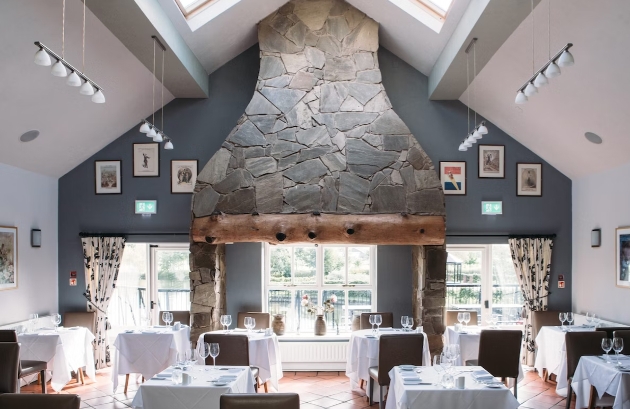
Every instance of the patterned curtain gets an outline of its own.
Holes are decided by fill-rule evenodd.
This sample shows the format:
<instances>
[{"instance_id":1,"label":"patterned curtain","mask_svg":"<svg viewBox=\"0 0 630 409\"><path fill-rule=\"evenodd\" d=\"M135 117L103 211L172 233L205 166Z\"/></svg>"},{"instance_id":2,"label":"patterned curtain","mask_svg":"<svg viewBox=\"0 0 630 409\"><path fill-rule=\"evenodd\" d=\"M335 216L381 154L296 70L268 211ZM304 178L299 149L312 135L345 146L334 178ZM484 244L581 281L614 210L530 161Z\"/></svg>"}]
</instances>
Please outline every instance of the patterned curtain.
<instances>
[{"instance_id":1,"label":"patterned curtain","mask_svg":"<svg viewBox=\"0 0 630 409\"><path fill-rule=\"evenodd\" d=\"M509 242L512 258L517 276L524 297L525 331L524 344L526 351L523 362L527 365L533 366L535 358L535 341L532 336L531 311L547 311L547 297L549 293L549 284L553 239L546 237L532 237L528 238L509 238Z\"/></svg>"},{"instance_id":2,"label":"patterned curtain","mask_svg":"<svg viewBox=\"0 0 630 409\"><path fill-rule=\"evenodd\" d=\"M96 369L107 367L110 361L109 344L107 337L107 318L106 314L110 299L115 287L125 244L125 237L86 237L82 239L86 285L85 297L88 301L88 311L95 311L97 320L94 347L94 358Z\"/></svg>"}]
</instances>

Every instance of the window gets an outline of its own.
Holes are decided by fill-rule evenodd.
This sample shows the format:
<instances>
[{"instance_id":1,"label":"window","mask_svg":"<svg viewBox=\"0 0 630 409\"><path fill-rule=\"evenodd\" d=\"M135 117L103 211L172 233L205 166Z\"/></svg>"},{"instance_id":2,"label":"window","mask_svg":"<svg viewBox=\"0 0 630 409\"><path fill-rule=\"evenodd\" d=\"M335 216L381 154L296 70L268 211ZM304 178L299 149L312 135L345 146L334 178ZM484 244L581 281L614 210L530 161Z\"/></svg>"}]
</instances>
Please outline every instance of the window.
<instances>
[{"instance_id":1,"label":"window","mask_svg":"<svg viewBox=\"0 0 630 409\"><path fill-rule=\"evenodd\" d=\"M388 0L410 15L437 33L440 33L447 16L448 12L453 0Z\"/></svg>"},{"instance_id":2,"label":"window","mask_svg":"<svg viewBox=\"0 0 630 409\"><path fill-rule=\"evenodd\" d=\"M273 245L265 244L265 270L264 303L266 310L272 314L285 314L287 330L309 332L313 328L315 316L308 313L301 302L305 294L314 305L320 306L334 295L337 299L333 312L326 315L329 331L333 331L338 324L341 331L350 330L352 314L371 311L376 301L375 246L309 245Z\"/></svg>"},{"instance_id":3,"label":"window","mask_svg":"<svg viewBox=\"0 0 630 409\"><path fill-rule=\"evenodd\" d=\"M435 17L441 19L445 19L450 6L453 0L410 0L420 7L426 10L435 15Z\"/></svg>"},{"instance_id":4,"label":"window","mask_svg":"<svg viewBox=\"0 0 630 409\"><path fill-rule=\"evenodd\" d=\"M218 0L175 0L178 6L185 17L188 18L200 11L211 4Z\"/></svg>"},{"instance_id":5,"label":"window","mask_svg":"<svg viewBox=\"0 0 630 409\"><path fill-rule=\"evenodd\" d=\"M511 324L522 323L520 316L523 304L523 298L514 268L508 243L492 245L447 245L448 256L447 261L447 297L446 304L448 309L467 309L476 310L480 316L480 324L486 324L491 314L498 314L501 324Z\"/></svg>"}]
</instances>

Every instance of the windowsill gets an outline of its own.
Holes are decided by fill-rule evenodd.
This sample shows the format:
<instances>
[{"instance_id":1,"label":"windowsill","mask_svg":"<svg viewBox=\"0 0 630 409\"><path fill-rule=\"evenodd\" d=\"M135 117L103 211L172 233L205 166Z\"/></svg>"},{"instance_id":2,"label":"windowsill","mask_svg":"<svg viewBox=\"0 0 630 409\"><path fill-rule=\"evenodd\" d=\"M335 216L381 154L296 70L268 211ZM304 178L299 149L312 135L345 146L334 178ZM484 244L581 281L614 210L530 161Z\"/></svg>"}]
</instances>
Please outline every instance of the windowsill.
<instances>
[{"instance_id":1,"label":"windowsill","mask_svg":"<svg viewBox=\"0 0 630 409\"><path fill-rule=\"evenodd\" d=\"M277 337L279 342L345 342L349 341L352 332L343 332L338 335L336 334L328 334L321 336L316 336L311 333L286 333L283 335Z\"/></svg>"}]
</instances>

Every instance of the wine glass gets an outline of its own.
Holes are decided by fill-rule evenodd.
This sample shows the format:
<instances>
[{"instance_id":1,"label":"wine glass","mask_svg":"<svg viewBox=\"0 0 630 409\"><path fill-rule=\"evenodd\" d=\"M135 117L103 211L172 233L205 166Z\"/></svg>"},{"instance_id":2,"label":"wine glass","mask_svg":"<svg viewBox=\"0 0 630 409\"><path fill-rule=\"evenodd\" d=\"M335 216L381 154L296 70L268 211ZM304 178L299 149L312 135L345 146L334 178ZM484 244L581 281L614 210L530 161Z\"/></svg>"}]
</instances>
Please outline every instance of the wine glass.
<instances>
[{"instance_id":1,"label":"wine glass","mask_svg":"<svg viewBox=\"0 0 630 409\"><path fill-rule=\"evenodd\" d=\"M622 350L623 350L624 346L623 339L619 337L614 337L612 341L612 348L614 351L616 355L616 364L617 366L621 366L619 359L619 355Z\"/></svg>"},{"instance_id":2,"label":"wine glass","mask_svg":"<svg viewBox=\"0 0 630 409\"><path fill-rule=\"evenodd\" d=\"M208 356L210 356L210 344L206 342L204 342L198 344L198 353L201 358L203 358L204 366Z\"/></svg>"},{"instance_id":3,"label":"wine glass","mask_svg":"<svg viewBox=\"0 0 630 409\"><path fill-rule=\"evenodd\" d=\"M464 320L464 313L460 312L457 315L457 319L460 325L462 325L462 323Z\"/></svg>"},{"instance_id":4,"label":"wine glass","mask_svg":"<svg viewBox=\"0 0 630 409\"><path fill-rule=\"evenodd\" d=\"M413 317L409 316L408 315L407 322L408 330L411 331L413 327L414 323L414 321Z\"/></svg>"},{"instance_id":5,"label":"wine glass","mask_svg":"<svg viewBox=\"0 0 630 409\"><path fill-rule=\"evenodd\" d=\"M382 324L382 316L380 314L376 314L375 317L374 322L377 327L377 333L378 333L380 329L380 325Z\"/></svg>"},{"instance_id":6,"label":"wine glass","mask_svg":"<svg viewBox=\"0 0 630 409\"><path fill-rule=\"evenodd\" d=\"M613 347L613 341L609 338L603 338L601 344L602 349L606 352L606 362L609 363L610 363L610 361L608 355L610 351Z\"/></svg>"},{"instance_id":7,"label":"wine glass","mask_svg":"<svg viewBox=\"0 0 630 409\"><path fill-rule=\"evenodd\" d=\"M574 318L574 313L572 312L567 312L566 315L567 321L569 326L571 326L573 324Z\"/></svg>"},{"instance_id":8,"label":"wine glass","mask_svg":"<svg viewBox=\"0 0 630 409\"><path fill-rule=\"evenodd\" d=\"M592 313L588 312L586 312L586 318L587 326L590 328L593 320Z\"/></svg>"},{"instance_id":9,"label":"wine glass","mask_svg":"<svg viewBox=\"0 0 630 409\"><path fill-rule=\"evenodd\" d=\"M252 317L245 317L244 321L244 325L246 328L248 333L250 332L253 327L252 322Z\"/></svg>"},{"instance_id":10,"label":"wine glass","mask_svg":"<svg viewBox=\"0 0 630 409\"><path fill-rule=\"evenodd\" d=\"M60 324L62 319L60 314L56 313L53 314L52 313L50 318L55 327L55 331L59 330L58 329L59 324Z\"/></svg>"},{"instance_id":11,"label":"wine glass","mask_svg":"<svg viewBox=\"0 0 630 409\"><path fill-rule=\"evenodd\" d=\"M401 319L401 323L403 330L404 331L406 332L407 331L408 321L408 316L402 316Z\"/></svg>"},{"instance_id":12,"label":"wine glass","mask_svg":"<svg viewBox=\"0 0 630 409\"><path fill-rule=\"evenodd\" d=\"M229 329L229 328L232 322L232 318L231 315L226 315L225 322L225 324L227 328L227 332L231 331Z\"/></svg>"},{"instance_id":13,"label":"wine glass","mask_svg":"<svg viewBox=\"0 0 630 409\"><path fill-rule=\"evenodd\" d=\"M213 359L213 366L216 366L216 358L219 354L220 350L219 345L218 343L211 343L209 346L209 354Z\"/></svg>"},{"instance_id":14,"label":"wine glass","mask_svg":"<svg viewBox=\"0 0 630 409\"><path fill-rule=\"evenodd\" d=\"M565 322L567 318L567 314L563 312L560 312L559 315L559 319L561 323L561 328L564 332L564 322Z\"/></svg>"},{"instance_id":15,"label":"wine glass","mask_svg":"<svg viewBox=\"0 0 630 409\"><path fill-rule=\"evenodd\" d=\"M255 329L256 325L256 321L255 318L251 317L251 328L252 330Z\"/></svg>"},{"instance_id":16,"label":"wine glass","mask_svg":"<svg viewBox=\"0 0 630 409\"><path fill-rule=\"evenodd\" d=\"M439 373L441 369L443 369L440 365L440 355L434 355L433 358L433 366L435 369L437 373Z\"/></svg>"},{"instance_id":17,"label":"wine glass","mask_svg":"<svg viewBox=\"0 0 630 409\"><path fill-rule=\"evenodd\" d=\"M369 323L371 324L372 328L372 332L374 335L375 331L375 326L374 328L375 322L375 315L370 315L369 318Z\"/></svg>"},{"instance_id":18,"label":"wine glass","mask_svg":"<svg viewBox=\"0 0 630 409\"><path fill-rule=\"evenodd\" d=\"M594 312L592 316L593 318L594 327L595 327L596 329L601 322L601 318L596 314Z\"/></svg>"},{"instance_id":19,"label":"wine glass","mask_svg":"<svg viewBox=\"0 0 630 409\"><path fill-rule=\"evenodd\" d=\"M165 311L163 311L162 314L162 320L166 326L167 324L168 326L169 318L169 312Z\"/></svg>"},{"instance_id":20,"label":"wine glass","mask_svg":"<svg viewBox=\"0 0 630 409\"><path fill-rule=\"evenodd\" d=\"M220 324L221 324L225 334L226 333L227 333L226 327L225 323L226 315L221 315L220 318Z\"/></svg>"},{"instance_id":21,"label":"wine glass","mask_svg":"<svg viewBox=\"0 0 630 409\"><path fill-rule=\"evenodd\" d=\"M471 319L471 315L470 312L466 312L464 313L463 314L463 320L467 326Z\"/></svg>"},{"instance_id":22,"label":"wine glass","mask_svg":"<svg viewBox=\"0 0 630 409\"><path fill-rule=\"evenodd\" d=\"M446 353L443 352L440 356L440 366L444 368L445 372L448 373L451 367L453 362L450 356L450 354Z\"/></svg>"},{"instance_id":23,"label":"wine glass","mask_svg":"<svg viewBox=\"0 0 630 409\"><path fill-rule=\"evenodd\" d=\"M172 312L169 312L168 315L168 324L171 325L173 323L174 319Z\"/></svg>"}]
</instances>

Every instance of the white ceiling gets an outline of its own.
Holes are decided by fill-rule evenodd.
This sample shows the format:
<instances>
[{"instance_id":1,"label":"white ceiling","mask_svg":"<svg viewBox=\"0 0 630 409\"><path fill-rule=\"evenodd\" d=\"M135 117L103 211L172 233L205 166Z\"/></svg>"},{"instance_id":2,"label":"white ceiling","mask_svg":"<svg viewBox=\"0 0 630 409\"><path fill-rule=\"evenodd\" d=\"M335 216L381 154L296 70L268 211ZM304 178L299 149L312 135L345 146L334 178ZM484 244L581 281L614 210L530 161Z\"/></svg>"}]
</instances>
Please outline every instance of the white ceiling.
<instances>
[{"instance_id":1,"label":"white ceiling","mask_svg":"<svg viewBox=\"0 0 630 409\"><path fill-rule=\"evenodd\" d=\"M57 52L61 54L61 1L39 0L0 1L0 48L3 57L0 66L0 115L3 119L0 137L0 162L54 177L60 177L127 131L151 113L151 74L88 9L87 14L87 35L86 74L105 89L106 104L93 104L88 97L77 94L79 89L65 85L65 79L54 77L50 74L50 67L36 66L32 60L37 49L33 44L37 39ZM66 59L80 69L81 53L82 3L78 0L66 0ZM33 142L21 143L18 136L31 129L38 129L42 134ZM174 97L167 92L164 100L169 101Z\"/></svg>"},{"instance_id":2,"label":"white ceiling","mask_svg":"<svg viewBox=\"0 0 630 409\"><path fill-rule=\"evenodd\" d=\"M515 105L516 90L532 75L531 46L531 15L526 19L495 54L476 79L477 103L470 105L496 125L572 179L619 166L630 161L630 138L628 132L630 82L627 77L630 64L630 3L626 0L552 0L551 54L553 54L569 41L575 45L571 50L576 62L572 67L562 68L562 76L553 79L524 105ZM536 70L547 61L547 12L550 0L543 0L534 13L536 28ZM604 138L601 145L592 144L583 137L586 131L594 132ZM483 38L479 38L478 46L483 48ZM459 100L465 103L465 92Z\"/></svg>"},{"instance_id":3,"label":"white ceiling","mask_svg":"<svg viewBox=\"0 0 630 409\"><path fill-rule=\"evenodd\" d=\"M286 0L241 0L206 24L193 32L173 0L157 0L160 4L188 45L208 72L211 73L250 47L257 43L257 23L288 1ZM388 0L346 0L381 24L380 43L386 48L426 75L428 75L461 18L470 0L455 0L439 35Z\"/></svg>"}]
</instances>

